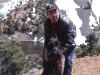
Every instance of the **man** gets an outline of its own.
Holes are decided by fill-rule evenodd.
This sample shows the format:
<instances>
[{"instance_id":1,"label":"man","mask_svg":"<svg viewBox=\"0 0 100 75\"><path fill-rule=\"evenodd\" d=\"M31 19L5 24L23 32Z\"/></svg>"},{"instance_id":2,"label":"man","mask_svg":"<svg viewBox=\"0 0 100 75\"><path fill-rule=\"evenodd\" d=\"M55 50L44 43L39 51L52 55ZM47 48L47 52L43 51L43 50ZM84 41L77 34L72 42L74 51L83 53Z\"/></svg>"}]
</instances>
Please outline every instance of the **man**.
<instances>
[{"instance_id":1,"label":"man","mask_svg":"<svg viewBox=\"0 0 100 75\"><path fill-rule=\"evenodd\" d=\"M76 35L76 28L70 19L65 15L65 16L62 14L61 14L59 9L57 5L55 4L49 4L46 8L46 14L47 18L44 25L45 37L44 47L43 56L43 66L44 68L43 75L52 75L51 71L52 72L53 72L53 68L55 65L57 72L56 70L56 74L53 75L71 75L72 67L72 61L73 55L75 52L75 44L74 39ZM50 53L51 45L49 45L52 38L54 38L58 40L59 42L59 44L61 48L61 50L63 50L62 56L60 58L62 59L59 59L59 63L56 63L54 66L54 60L52 63L51 59L54 59L52 54L51 56ZM64 70L63 68L64 66ZM64 72L61 72L62 71Z\"/></svg>"}]
</instances>

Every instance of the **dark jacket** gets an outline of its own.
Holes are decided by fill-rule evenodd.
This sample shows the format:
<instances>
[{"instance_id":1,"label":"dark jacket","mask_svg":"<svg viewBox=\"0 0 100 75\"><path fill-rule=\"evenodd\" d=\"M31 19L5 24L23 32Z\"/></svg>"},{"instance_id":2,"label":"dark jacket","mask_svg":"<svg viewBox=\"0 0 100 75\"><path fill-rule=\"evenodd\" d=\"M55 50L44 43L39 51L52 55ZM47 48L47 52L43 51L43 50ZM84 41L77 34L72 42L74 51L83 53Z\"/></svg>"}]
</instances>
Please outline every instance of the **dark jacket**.
<instances>
[{"instance_id":1,"label":"dark jacket","mask_svg":"<svg viewBox=\"0 0 100 75\"><path fill-rule=\"evenodd\" d=\"M60 45L64 47L66 45L64 44L69 44L70 45L75 44L74 37L75 39L76 33L76 27L75 26L70 19L66 16L61 16L61 14L58 22L59 23L53 24L50 22L50 19L47 19L45 22L44 27L45 35L44 33L45 37L45 40L44 45L46 49L48 45L48 43L49 43L51 38L53 37L57 37L58 41L59 39Z\"/></svg>"}]
</instances>

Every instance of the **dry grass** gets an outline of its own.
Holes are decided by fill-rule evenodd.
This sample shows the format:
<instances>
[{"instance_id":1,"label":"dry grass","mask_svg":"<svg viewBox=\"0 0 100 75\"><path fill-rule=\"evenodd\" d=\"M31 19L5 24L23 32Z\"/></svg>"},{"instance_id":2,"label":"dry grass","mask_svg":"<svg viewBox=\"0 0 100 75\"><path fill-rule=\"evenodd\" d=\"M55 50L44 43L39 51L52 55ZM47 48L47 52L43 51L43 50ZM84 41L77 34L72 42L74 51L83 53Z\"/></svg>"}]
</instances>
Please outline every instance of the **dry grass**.
<instances>
[{"instance_id":1,"label":"dry grass","mask_svg":"<svg viewBox=\"0 0 100 75\"><path fill-rule=\"evenodd\" d=\"M79 58L75 58L73 62L73 75L100 75L100 56L96 56L90 57L86 56L88 57L81 58L77 59Z\"/></svg>"},{"instance_id":2,"label":"dry grass","mask_svg":"<svg viewBox=\"0 0 100 75\"><path fill-rule=\"evenodd\" d=\"M73 68L72 75L100 75L100 54L99 56L95 56L91 57L87 56L83 58L74 58L73 63ZM41 75L41 74L43 70L42 68L41 70L39 70L36 74L32 74L33 75ZM31 75L31 74L30 74L30 75Z\"/></svg>"}]
</instances>

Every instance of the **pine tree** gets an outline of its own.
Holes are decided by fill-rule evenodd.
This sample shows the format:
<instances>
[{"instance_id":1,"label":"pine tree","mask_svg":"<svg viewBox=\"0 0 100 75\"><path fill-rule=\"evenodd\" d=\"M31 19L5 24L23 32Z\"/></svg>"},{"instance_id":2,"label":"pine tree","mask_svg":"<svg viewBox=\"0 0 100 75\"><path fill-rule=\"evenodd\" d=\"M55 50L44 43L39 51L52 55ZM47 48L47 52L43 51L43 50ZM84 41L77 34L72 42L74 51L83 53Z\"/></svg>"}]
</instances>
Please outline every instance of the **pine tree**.
<instances>
[{"instance_id":1,"label":"pine tree","mask_svg":"<svg viewBox=\"0 0 100 75\"><path fill-rule=\"evenodd\" d=\"M1 45L0 46L0 75L22 75L23 71L24 73L27 68L26 59L25 60L25 55L22 49L19 45L19 41L18 43L17 41L13 39L14 40L11 40Z\"/></svg>"},{"instance_id":2,"label":"pine tree","mask_svg":"<svg viewBox=\"0 0 100 75\"><path fill-rule=\"evenodd\" d=\"M95 51L96 46L98 41L98 39L95 34L96 33L91 33L93 34L89 34L86 38L86 41L85 41L87 44L87 48L88 46L87 52L89 55L93 55Z\"/></svg>"}]
</instances>

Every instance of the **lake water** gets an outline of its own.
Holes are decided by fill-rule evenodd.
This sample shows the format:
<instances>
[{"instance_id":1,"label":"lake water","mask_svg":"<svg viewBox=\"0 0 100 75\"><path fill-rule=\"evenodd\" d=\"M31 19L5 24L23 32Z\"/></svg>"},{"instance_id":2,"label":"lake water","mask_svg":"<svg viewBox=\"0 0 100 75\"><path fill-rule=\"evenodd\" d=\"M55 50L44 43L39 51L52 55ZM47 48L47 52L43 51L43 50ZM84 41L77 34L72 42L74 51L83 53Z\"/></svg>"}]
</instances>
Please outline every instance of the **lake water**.
<instances>
[{"instance_id":1,"label":"lake water","mask_svg":"<svg viewBox=\"0 0 100 75\"><path fill-rule=\"evenodd\" d=\"M39 42L27 41L22 41L21 44L21 46L26 54L27 54L40 53L41 55L43 48L43 43Z\"/></svg>"}]
</instances>

